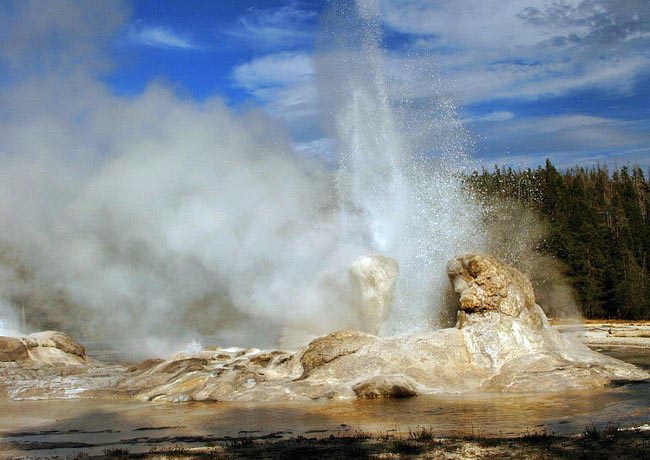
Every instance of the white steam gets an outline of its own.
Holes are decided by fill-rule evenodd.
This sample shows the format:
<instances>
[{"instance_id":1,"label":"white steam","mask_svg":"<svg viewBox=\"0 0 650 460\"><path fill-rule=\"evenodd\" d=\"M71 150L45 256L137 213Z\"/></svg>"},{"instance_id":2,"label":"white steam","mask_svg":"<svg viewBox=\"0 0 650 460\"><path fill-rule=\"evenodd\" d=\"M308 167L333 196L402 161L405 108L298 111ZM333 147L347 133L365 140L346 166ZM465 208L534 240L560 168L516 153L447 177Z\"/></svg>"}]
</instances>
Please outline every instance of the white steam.
<instances>
[{"instance_id":1,"label":"white steam","mask_svg":"<svg viewBox=\"0 0 650 460\"><path fill-rule=\"evenodd\" d=\"M0 298L0 336L14 337L23 335L19 323L19 321L11 307L5 299Z\"/></svg>"},{"instance_id":2,"label":"white steam","mask_svg":"<svg viewBox=\"0 0 650 460\"><path fill-rule=\"evenodd\" d=\"M76 137L102 139L107 150L68 163L59 145L48 146L45 138L33 151L24 146L18 154L7 158L0 171L0 211L12 217L0 223L4 244L20 255L22 261L44 285L60 287L70 301L92 312L89 325L74 325L76 317L60 319L62 324L110 337L121 336L189 339L183 334L217 334L221 340L271 342L279 327L291 321L319 324L318 331L345 326L347 312L335 286L354 254L339 243L328 208L332 198L331 182L318 165L305 163L291 154L285 142L272 136L267 121L255 115L236 119L219 100L200 104L180 100L164 87L152 86L143 94L129 101L106 95L87 108L86 121L63 140L68 148L81 150L89 147L77 144ZM326 304L331 314L318 316ZM30 128L17 126L14 131Z\"/></svg>"}]
</instances>

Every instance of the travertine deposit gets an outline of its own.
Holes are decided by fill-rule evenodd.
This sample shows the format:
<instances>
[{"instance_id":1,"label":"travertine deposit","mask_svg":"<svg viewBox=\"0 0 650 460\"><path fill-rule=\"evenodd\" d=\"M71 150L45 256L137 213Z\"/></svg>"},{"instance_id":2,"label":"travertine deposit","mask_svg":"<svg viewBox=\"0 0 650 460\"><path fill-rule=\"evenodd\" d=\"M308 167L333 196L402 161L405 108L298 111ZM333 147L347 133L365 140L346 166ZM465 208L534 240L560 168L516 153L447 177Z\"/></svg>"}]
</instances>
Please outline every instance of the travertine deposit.
<instances>
[{"instance_id":1,"label":"travertine deposit","mask_svg":"<svg viewBox=\"0 0 650 460\"><path fill-rule=\"evenodd\" d=\"M362 330L374 334L378 334L389 315L394 293L395 286L399 270L399 266L395 260L378 254L372 254L357 258L353 263L349 272L349 277L359 314L360 326Z\"/></svg>"},{"instance_id":2,"label":"travertine deposit","mask_svg":"<svg viewBox=\"0 0 650 460\"><path fill-rule=\"evenodd\" d=\"M564 322L554 325L556 329L567 335L572 335L582 342L594 347L598 346L613 347L633 347L650 350L650 321L628 321L616 320L612 321L602 320L591 320L584 322Z\"/></svg>"},{"instance_id":3,"label":"travertine deposit","mask_svg":"<svg viewBox=\"0 0 650 460\"><path fill-rule=\"evenodd\" d=\"M84 347L77 343L65 333L53 331L45 331L18 338L10 337L0 337L0 362L21 362L30 364L67 365L82 365L86 363L86 357Z\"/></svg>"},{"instance_id":4,"label":"travertine deposit","mask_svg":"<svg viewBox=\"0 0 650 460\"><path fill-rule=\"evenodd\" d=\"M459 309L456 327L426 333L382 338L361 331L339 331L313 340L307 347L297 351L267 350L211 347L197 353L180 353L167 360L149 360L129 368L116 366L103 373L96 363L87 363L89 379L75 371L74 377L57 376L41 378L59 379L59 385L69 385L69 378L75 378L82 390L74 396L92 396L102 392L153 401L265 401L344 398L406 397L430 393L521 392L539 392L594 388L619 380L642 380L650 378L649 374L634 366L592 351L580 342L563 336L550 326L545 314L537 303L530 281L521 273L490 256L466 253L450 261L447 268L450 280L459 298ZM18 377L6 383L6 394L16 398L35 396ZM23 359L24 349L14 342L7 342L7 355ZM77 357L76 348L65 346L65 352ZM36 337L42 343L59 343L50 336L49 341ZM48 397L47 385L42 385L41 396Z\"/></svg>"}]
</instances>

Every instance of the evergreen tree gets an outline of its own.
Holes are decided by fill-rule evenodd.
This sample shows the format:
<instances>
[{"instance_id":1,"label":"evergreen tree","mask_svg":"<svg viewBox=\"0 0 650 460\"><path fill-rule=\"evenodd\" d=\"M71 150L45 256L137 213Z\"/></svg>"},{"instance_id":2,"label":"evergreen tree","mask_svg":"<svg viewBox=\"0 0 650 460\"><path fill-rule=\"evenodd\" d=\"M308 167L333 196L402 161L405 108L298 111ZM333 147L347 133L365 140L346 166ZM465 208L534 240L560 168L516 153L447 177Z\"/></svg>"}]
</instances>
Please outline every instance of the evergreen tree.
<instances>
[{"instance_id":1,"label":"evergreen tree","mask_svg":"<svg viewBox=\"0 0 650 460\"><path fill-rule=\"evenodd\" d=\"M611 318L650 319L650 288L648 255L650 251L650 185L641 168L625 166L611 174L606 167L599 165L589 169L575 167L564 172L558 171L549 159L545 165L534 170L516 171L510 168L504 170L495 165L493 173L484 169L467 177L467 185L480 196L486 198L507 198L515 200L534 210L549 223L549 231L538 250L558 258L565 263L584 315L589 318Z\"/></svg>"}]
</instances>

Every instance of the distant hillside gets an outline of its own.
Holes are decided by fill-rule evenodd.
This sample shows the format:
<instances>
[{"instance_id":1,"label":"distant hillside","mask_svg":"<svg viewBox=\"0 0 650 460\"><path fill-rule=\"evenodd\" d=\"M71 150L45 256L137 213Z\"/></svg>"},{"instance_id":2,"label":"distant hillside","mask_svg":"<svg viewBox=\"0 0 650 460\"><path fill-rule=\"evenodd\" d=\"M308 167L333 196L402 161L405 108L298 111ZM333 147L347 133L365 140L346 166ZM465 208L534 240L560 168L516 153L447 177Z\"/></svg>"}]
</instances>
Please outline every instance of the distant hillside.
<instances>
[{"instance_id":1,"label":"distant hillside","mask_svg":"<svg viewBox=\"0 0 650 460\"><path fill-rule=\"evenodd\" d=\"M494 171L475 172L466 178L468 186L485 199L498 198L512 199L534 210L541 218L549 223L548 232L538 249L563 261L566 266L566 273L576 291L577 299L584 315L590 318L650 319L650 284L648 256L650 252L650 183L641 169L624 167L614 172L600 166L587 169L575 168L560 173L547 159L545 167L516 171L509 168L504 170L495 167Z\"/></svg>"}]
</instances>

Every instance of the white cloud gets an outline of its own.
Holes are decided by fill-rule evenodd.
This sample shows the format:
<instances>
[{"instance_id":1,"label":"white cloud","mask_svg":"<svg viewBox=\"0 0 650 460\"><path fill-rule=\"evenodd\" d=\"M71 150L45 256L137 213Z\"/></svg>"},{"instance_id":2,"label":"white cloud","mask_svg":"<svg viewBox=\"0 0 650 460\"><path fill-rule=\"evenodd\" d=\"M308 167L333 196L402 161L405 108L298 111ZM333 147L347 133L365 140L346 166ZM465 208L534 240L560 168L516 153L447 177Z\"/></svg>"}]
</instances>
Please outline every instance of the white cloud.
<instances>
[{"instance_id":1,"label":"white cloud","mask_svg":"<svg viewBox=\"0 0 650 460\"><path fill-rule=\"evenodd\" d=\"M650 159L643 159L641 152L647 152L650 141L650 120L625 120L576 114L538 117L514 118L505 123L494 121L480 120L483 134L478 144L479 156L484 158L481 162L485 164L510 164L533 167L544 162L546 157L551 157L558 165L569 166L580 164L593 164L598 161L603 162L609 158L630 161L650 166Z\"/></svg>"},{"instance_id":2,"label":"white cloud","mask_svg":"<svg viewBox=\"0 0 650 460\"><path fill-rule=\"evenodd\" d=\"M580 63L574 61L527 64L506 63L465 65L459 67L450 66L442 70L448 78L443 81L443 85L449 93L454 95L455 100L462 104L469 104L482 101L500 99L532 99L561 96L575 90L600 89L615 94L628 94L634 90L636 75L650 71L650 61L642 56L613 56L608 58L596 59Z\"/></svg>"},{"instance_id":3,"label":"white cloud","mask_svg":"<svg viewBox=\"0 0 650 460\"><path fill-rule=\"evenodd\" d=\"M483 115L469 118L464 120L466 122L499 122L511 120L515 116L514 113L507 111L496 111Z\"/></svg>"},{"instance_id":4,"label":"white cloud","mask_svg":"<svg viewBox=\"0 0 650 460\"><path fill-rule=\"evenodd\" d=\"M200 48L190 37L176 33L171 27L161 26L142 26L132 28L129 35L132 41L142 45L158 48L170 48L190 50Z\"/></svg>"},{"instance_id":5,"label":"white cloud","mask_svg":"<svg viewBox=\"0 0 650 460\"><path fill-rule=\"evenodd\" d=\"M497 0L432 2L420 0L397 0L382 3L382 18L387 26L408 36L406 48L401 47L388 51L385 62L391 100L398 104L402 101L421 100L414 108L425 112L441 98L450 94L455 102L465 105L494 100L530 100L561 97L573 91L595 89L625 96L634 93L637 76L650 72L650 57L645 47L650 21L647 13L637 14L641 5L630 1L622 7L620 3L596 0L570 0L560 5L548 0L518 0L504 3ZM507 109L464 119L483 141L478 141L480 154L495 155L494 151L536 152L540 155L563 152L572 155L578 152L620 148L630 149L639 142L638 130L609 118L578 118L578 114L561 117L517 118ZM323 136L317 129L319 112L328 110L327 100L319 100L315 82L314 58L305 52L280 52L268 54L238 66L232 74L235 84L249 92L270 113L286 120L294 133L300 133L300 142L310 142Z\"/></svg>"},{"instance_id":6,"label":"white cloud","mask_svg":"<svg viewBox=\"0 0 650 460\"><path fill-rule=\"evenodd\" d=\"M293 120L303 117L314 117L317 113L317 94L313 79L314 75L314 69L311 59L307 54L297 53L278 53L261 57L236 67L233 72L233 80L235 85L245 89L260 102L264 105L269 113Z\"/></svg>"},{"instance_id":7,"label":"white cloud","mask_svg":"<svg viewBox=\"0 0 650 460\"><path fill-rule=\"evenodd\" d=\"M257 48L281 48L292 47L309 42L312 37L312 32L309 27L311 21L315 19L317 15L315 11L309 10L303 2L292 1L282 7L273 9L263 9L252 7L237 21L237 26L226 30L225 34L241 42Z\"/></svg>"},{"instance_id":8,"label":"white cloud","mask_svg":"<svg viewBox=\"0 0 650 460\"><path fill-rule=\"evenodd\" d=\"M400 32L429 36L439 45L447 45L455 48L492 49L512 48L534 44L547 37L547 32L531 27L527 27L522 21L517 19L517 14L529 6L543 6L544 0L518 0L503 2L496 0L472 1L462 1L446 0L435 2L420 0L383 1L383 18L387 25Z\"/></svg>"},{"instance_id":9,"label":"white cloud","mask_svg":"<svg viewBox=\"0 0 650 460\"><path fill-rule=\"evenodd\" d=\"M236 26L223 31L226 38L234 39L238 47L245 46L256 49L264 50L267 54L239 65L233 69L232 78L234 85L247 91L257 102L261 103L266 112L285 120L296 141L313 140L314 136L320 135L317 128L318 120L317 93L314 81L314 69L311 56L306 51L295 51L308 45L313 39L313 26L318 14L309 8L309 4L298 0L291 0L279 8L262 8L250 7L245 14L238 19Z\"/></svg>"},{"instance_id":10,"label":"white cloud","mask_svg":"<svg viewBox=\"0 0 650 460\"><path fill-rule=\"evenodd\" d=\"M621 2L605 0L569 0L559 3L546 0L515 0L507 2L496 0L466 1L460 2L449 0L434 2L419 0L398 0L383 2L383 19L388 27L411 36L411 45L414 50L427 50L428 55L420 59L434 59L441 73L448 77L451 90L461 104L504 98L523 99L562 95L575 90L598 88L619 92L633 89L636 77L650 72L650 14L642 1ZM396 53L394 65L403 69L404 56Z\"/></svg>"},{"instance_id":11,"label":"white cloud","mask_svg":"<svg viewBox=\"0 0 650 460\"><path fill-rule=\"evenodd\" d=\"M552 145L560 142L565 149L570 143L576 147L587 148L592 148L596 147L605 148L626 144L636 143L648 138L650 130L644 134L629 129L636 124L648 122L644 120L634 122L584 115L559 115L555 116L519 119L501 128L502 133L526 133L528 138L532 132L546 139L546 145ZM549 139L547 135L553 135L555 139Z\"/></svg>"},{"instance_id":12,"label":"white cloud","mask_svg":"<svg viewBox=\"0 0 650 460\"><path fill-rule=\"evenodd\" d=\"M241 65L235 68L233 74L233 78L236 84L248 90L254 91L259 88L265 88L277 86L284 86L300 82L308 81L313 77L314 69L310 58L307 54L295 53L278 53L264 56Z\"/></svg>"}]
</instances>

